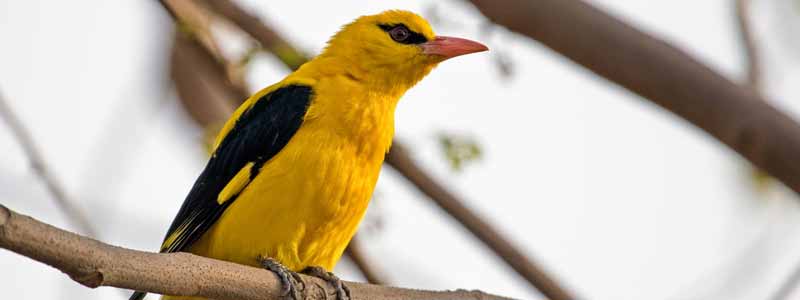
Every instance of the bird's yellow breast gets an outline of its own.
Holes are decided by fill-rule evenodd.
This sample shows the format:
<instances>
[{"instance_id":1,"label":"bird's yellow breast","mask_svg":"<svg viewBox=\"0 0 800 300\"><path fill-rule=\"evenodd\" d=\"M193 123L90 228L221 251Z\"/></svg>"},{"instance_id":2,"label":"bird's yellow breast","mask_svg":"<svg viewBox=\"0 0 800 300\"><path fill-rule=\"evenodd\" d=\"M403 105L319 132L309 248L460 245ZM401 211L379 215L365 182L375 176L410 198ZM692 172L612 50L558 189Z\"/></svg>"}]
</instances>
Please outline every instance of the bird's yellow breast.
<instances>
[{"instance_id":1,"label":"bird's yellow breast","mask_svg":"<svg viewBox=\"0 0 800 300\"><path fill-rule=\"evenodd\" d=\"M258 264L257 257L273 257L294 271L298 271L310 266L321 266L331 271L355 232L367 207L379 175L384 156L390 145L393 133L393 113L399 95L380 95L364 90L348 76L332 75L313 80L303 80L303 68L277 85L297 82L312 85L313 97L303 124L284 148L263 166L258 174L244 189L211 228L189 250L195 254L253 266Z\"/></svg>"}]
</instances>

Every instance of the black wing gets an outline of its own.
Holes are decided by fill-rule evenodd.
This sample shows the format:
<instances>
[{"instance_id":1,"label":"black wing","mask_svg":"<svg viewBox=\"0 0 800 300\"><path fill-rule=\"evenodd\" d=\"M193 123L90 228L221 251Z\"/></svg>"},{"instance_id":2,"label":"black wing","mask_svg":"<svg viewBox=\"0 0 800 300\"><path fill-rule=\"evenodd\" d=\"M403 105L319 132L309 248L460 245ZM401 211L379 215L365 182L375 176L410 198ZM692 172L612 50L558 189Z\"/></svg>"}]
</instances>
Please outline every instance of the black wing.
<instances>
[{"instance_id":1,"label":"black wing","mask_svg":"<svg viewBox=\"0 0 800 300\"><path fill-rule=\"evenodd\" d=\"M165 242L174 234L173 241L163 246L161 252L174 252L183 251L211 227L229 205L234 201L236 196L220 204L217 201L217 197L233 177L249 163L254 163L249 172L251 180L257 175L262 165L280 151L285 146L300 127L312 97L312 90L309 86L289 85L275 90L261 98L239 117L234 126L222 140L185 200L166 235Z\"/></svg>"},{"instance_id":2,"label":"black wing","mask_svg":"<svg viewBox=\"0 0 800 300\"><path fill-rule=\"evenodd\" d=\"M167 233L161 252L176 252L184 250L206 232L235 199L236 195L221 204L217 202L218 195L238 172L248 164L254 163L250 170L250 180L257 175L262 165L283 149L302 124L312 97L312 87L300 85L289 85L275 90L259 99L239 117L234 126L222 140L185 200ZM137 291L129 299L142 300L146 293ZM175 234L170 243L165 242Z\"/></svg>"}]
</instances>

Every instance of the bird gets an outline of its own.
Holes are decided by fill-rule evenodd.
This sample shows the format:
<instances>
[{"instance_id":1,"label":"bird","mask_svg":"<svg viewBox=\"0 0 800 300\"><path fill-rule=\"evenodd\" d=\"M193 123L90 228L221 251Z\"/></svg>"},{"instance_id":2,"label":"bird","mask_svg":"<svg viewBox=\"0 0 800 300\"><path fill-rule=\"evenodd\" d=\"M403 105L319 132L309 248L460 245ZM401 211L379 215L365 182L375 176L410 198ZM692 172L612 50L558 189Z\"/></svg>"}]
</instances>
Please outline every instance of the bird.
<instances>
[{"instance_id":1,"label":"bird","mask_svg":"<svg viewBox=\"0 0 800 300\"><path fill-rule=\"evenodd\" d=\"M403 10L389 10L377 14L358 17L333 35L322 52L280 81L253 94L236 109L220 131L214 143L211 157L189 192L167 232L160 249L161 253L184 252L240 264L265 268L275 273L281 279L283 295L298 299L299 272L322 278L336 287L338 300L349 300L349 289L331 272L357 229L373 193L385 155L390 149L393 140L395 108L401 96L440 63L453 57L489 50L485 45L467 39L435 35L429 23L416 13ZM146 293L136 291L129 299L141 300ZM165 295L163 299L187 299Z\"/></svg>"}]
</instances>

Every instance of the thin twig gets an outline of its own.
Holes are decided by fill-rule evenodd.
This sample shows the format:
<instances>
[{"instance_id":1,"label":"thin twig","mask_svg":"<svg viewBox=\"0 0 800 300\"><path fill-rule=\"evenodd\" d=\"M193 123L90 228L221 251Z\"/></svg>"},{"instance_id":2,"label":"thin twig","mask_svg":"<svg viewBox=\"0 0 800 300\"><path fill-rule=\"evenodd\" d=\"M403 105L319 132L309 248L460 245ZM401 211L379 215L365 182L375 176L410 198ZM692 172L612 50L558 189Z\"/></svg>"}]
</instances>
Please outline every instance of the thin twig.
<instances>
[{"instance_id":1,"label":"thin twig","mask_svg":"<svg viewBox=\"0 0 800 300\"><path fill-rule=\"evenodd\" d=\"M752 24L751 13L752 0L734 0L736 9L736 18L739 29L739 35L744 46L745 52L745 59L747 63L747 82L752 88L758 91L762 91L762 71L760 55L757 45L754 33L754 29Z\"/></svg>"},{"instance_id":2,"label":"thin twig","mask_svg":"<svg viewBox=\"0 0 800 300\"><path fill-rule=\"evenodd\" d=\"M0 93L0 114L22 148L29 161L31 167L44 183L59 209L65 214L67 218L77 226L80 231L90 236L97 236L97 233L92 226L85 214L70 200L60 182L51 174L50 170L29 131L23 124L13 111L2 93Z\"/></svg>"},{"instance_id":3,"label":"thin twig","mask_svg":"<svg viewBox=\"0 0 800 300\"><path fill-rule=\"evenodd\" d=\"M551 300L558 300L575 299L572 295L542 270L540 266L524 254L492 226L463 204L464 202L437 182L429 175L413 160L405 147L395 143L386 158L386 162L401 174L437 205L451 216L457 220L467 229L500 257L509 266Z\"/></svg>"},{"instance_id":4,"label":"thin twig","mask_svg":"<svg viewBox=\"0 0 800 300\"><path fill-rule=\"evenodd\" d=\"M143 252L113 246L51 226L24 215L20 215L0 204L0 247L28 257L59 269L77 282L91 288L107 286L165 294L201 297L215 299L267 299L271 300L284 299L281 295L282 286L274 273L261 269L207 258L185 253L172 253L168 254ZM367 299L382 300L416 299L423 300L456 299L509 299L476 291L424 291L348 282L353 300ZM301 275L306 284L302 292L305 300L328 299L330 294L335 294L335 289L320 279L313 277Z\"/></svg>"},{"instance_id":5,"label":"thin twig","mask_svg":"<svg viewBox=\"0 0 800 300\"><path fill-rule=\"evenodd\" d=\"M736 3L736 16L741 39L745 47L745 54L748 67L747 72L748 84L755 90L763 95L763 70L761 67L761 61L754 33L751 15L752 0L734 0ZM778 288L768 299L773 300L785 300L789 298L800 282L800 262L793 267L791 274L785 278ZM756 178L769 178L767 174L762 174L762 170L754 170Z\"/></svg>"},{"instance_id":6,"label":"thin twig","mask_svg":"<svg viewBox=\"0 0 800 300\"><path fill-rule=\"evenodd\" d=\"M262 47L280 59L289 69L294 70L298 68L304 63L308 61L308 57L290 43L270 27L257 17L252 15L231 1L229 0L206 0L205 3L217 13L234 23L260 43Z\"/></svg>"},{"instance_id":7,"label":"thin twig","mask_svg":"<svg viewBox=\"0 0 800 300\"><path fill-rule=\"evenodd\" d=\"M363 246L359 237L357 233L351 240L347 247L346 252L351 260L361 272L369 284L386 285L388 281L383 277L382 273L375 270L375 265L370 262L362 248Z\"/></svg>"},{"instance_id":8,"label":"thin twig","mask_svg":"<svg viewBox=\"0 0 800 300\"><path fill-rule=\"evenodd\" d=\"M215 61L209 51L193 38L180 34L176 34L171 56L170 76L175 84L178 95L184 106L193 118L205 127L215 127L221 125L235 109L233 101L229 98L242 99L248 96L230 87L227 83L224 73L224 68Z\"/></svg>"},{"instance_id":9,"label":"thin twig","mask_svg":"<svg viewBox=\"0 0 800 300\"><path fill-rule=\"evenodd\" d=\"M160 0L161 4L177 22L179 32L185 35L190 36L205 49L205 50L213 59L213 63L224 69L224 74L226 77L226 85L229 85L231 90L245 98L237 98L230 101L243 101L250 93L246 83L240 71L240 66L224 55L211 31L211 27L214 22L213 14L201 5L194 1L170 0Z\"/></svg>"},{"instance_id":10,"label":"thin twig","mask_svg":"<svg viewBox=\"0 0 800 300\"><path fill-rule=\"evenodd\" d=\"M746 84L756 92L760 94L764 98L763 85L763 76L761 64L760 52L757 46L751 15L752 0L734 0L736 21L739 29L739 34L744 50L744 55L747 66L747 79ZM751 176L754 182L759 189L764 190L772 180L769 174L758 168L752 168L751 172Z\"/></svg>"},{"instance_id":11,"label":"thin twig","mask_svg":"<svg viewBox=\"0 0 800 300\"><path fill-rule=\"evenodd\" d=\"M787 300L791 296L793 291L795 291L797 287L797 283L800 282L800 262L793 268L792 272L779 287L779 288L773 295L768 298L771 300Z\"/></svg>"}]
</instances>

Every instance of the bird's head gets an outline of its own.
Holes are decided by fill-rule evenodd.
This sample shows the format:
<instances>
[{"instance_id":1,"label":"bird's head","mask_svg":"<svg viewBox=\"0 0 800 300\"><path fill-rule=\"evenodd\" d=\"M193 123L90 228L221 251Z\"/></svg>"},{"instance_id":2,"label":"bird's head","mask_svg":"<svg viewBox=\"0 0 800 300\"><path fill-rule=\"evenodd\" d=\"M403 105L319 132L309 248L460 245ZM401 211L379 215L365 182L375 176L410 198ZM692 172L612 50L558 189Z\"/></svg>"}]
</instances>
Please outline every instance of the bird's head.
<instances>
[{"instance_id":1,"label":"bird's head","mask_svg":"<svg viewBox=\"0 0 800 300\"><path fill-rule=\"evenodd\" d=\"M412 86L426 75L440 62L461 55L489 50L485 45L465 39L435 35L431 27L427 21L415 13L399 10L389 10L376 15L363 16L344 26L329 42L322 56L335 58L344 62L349 75L365 81L372 81L377 84L387 84L404 91Z\"/></svg>"}]
</instances>

